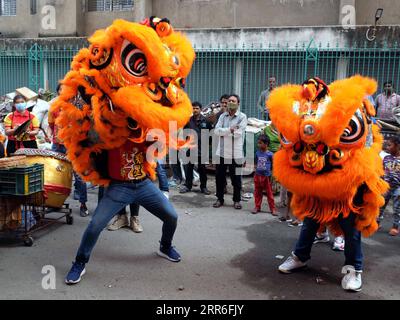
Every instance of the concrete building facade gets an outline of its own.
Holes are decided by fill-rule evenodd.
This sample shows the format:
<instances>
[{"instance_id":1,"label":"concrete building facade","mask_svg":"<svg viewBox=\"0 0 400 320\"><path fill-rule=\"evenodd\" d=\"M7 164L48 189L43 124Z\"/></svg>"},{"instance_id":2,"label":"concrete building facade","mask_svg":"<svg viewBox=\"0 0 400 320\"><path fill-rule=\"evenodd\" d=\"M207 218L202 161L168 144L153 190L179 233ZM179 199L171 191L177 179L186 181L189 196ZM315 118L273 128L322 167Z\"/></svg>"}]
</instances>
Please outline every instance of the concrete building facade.
<instances>
[{"instance_id":1,"label":"concrete building facade","mask_svg":"<svg viewBox=\"0 0 400 320\"><path fill-rule=\"evenodd\" d=\"M115 0L111 1L97 0L0 0L0 31L3 37L10 38L27 38L50 37L87 36L93 33L96 29L103 28L110 24L114 19L121 18L133 21L141 21L144 17L152 15L169 18L176 28L187 29L256 28L279 27L315 27L342 26L343 24L370 25L374 23L376 9L383 8L384 13L380 22L383 25L400 25L400 1L392 0ZM125 3L133 6L114 6L105 11L103 7L99 10L88 10L94 4L98 7L105 3ZM15 15L6 11L2 13L1 6L6 7L15 6ZM55 17L54 25L48 22Z\"/></svg>"},{"instance_id":2,"label":"concrete building facade","mask_svg":"<svg viewBox=\"0 0 400 320\"><path fill-rule=\"evenodd\" d=\"M2 2L15 5L16 9L15 15L0 15L0 31L5 38L31 38L54 37L82 37L90 35L97 29L107 27L114 20L119 18L134 21L139 21L152 14L152 1L144 0L133 0L129 1L125 0L125 3L133 3L132 9L125 9L114 6L111 8L101 8L101 10L88 10L89 6L94 2L94 8L102 3L106 4L115 2L97 0L1 0L0 5ZM117 0L113 0L117 3L124 2Z\"/></svg>"}]
</instances>

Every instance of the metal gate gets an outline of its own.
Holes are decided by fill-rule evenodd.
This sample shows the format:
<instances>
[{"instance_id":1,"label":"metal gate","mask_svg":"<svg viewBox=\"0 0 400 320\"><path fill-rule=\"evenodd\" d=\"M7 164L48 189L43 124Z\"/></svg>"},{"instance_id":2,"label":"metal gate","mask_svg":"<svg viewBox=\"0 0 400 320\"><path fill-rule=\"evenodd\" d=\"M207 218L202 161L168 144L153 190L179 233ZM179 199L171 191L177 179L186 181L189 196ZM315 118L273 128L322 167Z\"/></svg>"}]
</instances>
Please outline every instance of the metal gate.
<instances>
[{"instance_id":1,"label":"metal gate","mask_svg":"<svg viewBox=\"0 0 400 320\"><path fill-rule=\"evenodd\" d=\"M28 62L29 84L29 88L36 92L38 92L40 88L44 88L44 82L43 75L44 77L43 62L43 53L42 48L38 44L34 44L29 50L28 55Z\"/></svg>"}]
</instances>

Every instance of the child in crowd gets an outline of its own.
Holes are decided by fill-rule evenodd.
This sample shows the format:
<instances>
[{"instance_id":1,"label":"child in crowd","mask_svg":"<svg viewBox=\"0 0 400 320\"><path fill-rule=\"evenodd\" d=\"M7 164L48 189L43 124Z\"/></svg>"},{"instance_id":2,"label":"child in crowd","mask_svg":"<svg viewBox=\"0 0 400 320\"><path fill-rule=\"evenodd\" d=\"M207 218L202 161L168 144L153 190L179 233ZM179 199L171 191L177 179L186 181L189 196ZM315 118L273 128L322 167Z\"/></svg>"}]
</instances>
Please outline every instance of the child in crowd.
<instances>
[{"instance_id":1,"label":"child in crowd","mask_svg":"<svg viewBox=\"0 0 400 320\"><path fill-rule=\"evenodd\" d=\"M267 149L269 149L270 141L269 137L265 135L261 135L258 140L258 150L256 153L256 171L254 179L255 186L254 184L255 205L255 209L251 212L254 214L258 214L261 210L263 196L263 192L266 192L269 205L272 216L277 216L271 182L272 173L273 157L273 153Z\"/></svg>"},{"instance_id":2,"label":"child in crowd","mask_svg":"<svg viewBox=\"0 0 400 320\"><path fill-rule=\"evenodd\" d=\"M379 224L382 220L384 215L384 212L390 200L393 199L393 209L394 221L393 226L389 233L391 236L395 236L399 235L400 215L400 136L390 136L387 142L386 150L389 154L384 157L383 162L385 173L384 180L389 183L390 189L385 196L385 206L381 208L379 220Z\"/></svg>"}]
</instances>

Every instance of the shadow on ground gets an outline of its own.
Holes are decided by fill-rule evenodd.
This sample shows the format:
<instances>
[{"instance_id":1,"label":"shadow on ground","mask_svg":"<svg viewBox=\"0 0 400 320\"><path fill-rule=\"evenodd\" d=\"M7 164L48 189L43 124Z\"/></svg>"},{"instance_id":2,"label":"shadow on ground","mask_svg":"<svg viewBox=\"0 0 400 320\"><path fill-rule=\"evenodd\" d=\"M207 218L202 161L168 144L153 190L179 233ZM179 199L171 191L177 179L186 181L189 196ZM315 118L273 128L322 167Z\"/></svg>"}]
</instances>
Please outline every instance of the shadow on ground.
<instances>
[{"instance_id":1,"label":"shadow on ground","mask_svg":"<svg viewBox=\"0 0 400 320\"><path fill-rule=\"evenodd\" d=\"M247 239L254 244L254 248L243 254L235 257L231 262L233 266L242 270L243 274L240 281L261 291L274 300L283 300L287 299L294 300L336 300L349 299L353 300L388 299L397 298L399 272L395 271L393 276L383 275L382 270L398 270L399 257L398 253L400 238L390 238L385 231L380 231L370 240L370 244L363 244L366 265L365 270L363 291L359 293L348 293L341 289L341 268L344 262L344 253L331 251L329 244L319 244L314 246L312 254L313 258L309 263L308 268L290 275L279 274L277 268L285 260L281 260L276 256L287 256L292 251L300 230L288 228L286 224L272 221L264 224L256 224L243 228L247 234ZM382 286L382 291L376 286Z\"/></svg>"}]
</instances>

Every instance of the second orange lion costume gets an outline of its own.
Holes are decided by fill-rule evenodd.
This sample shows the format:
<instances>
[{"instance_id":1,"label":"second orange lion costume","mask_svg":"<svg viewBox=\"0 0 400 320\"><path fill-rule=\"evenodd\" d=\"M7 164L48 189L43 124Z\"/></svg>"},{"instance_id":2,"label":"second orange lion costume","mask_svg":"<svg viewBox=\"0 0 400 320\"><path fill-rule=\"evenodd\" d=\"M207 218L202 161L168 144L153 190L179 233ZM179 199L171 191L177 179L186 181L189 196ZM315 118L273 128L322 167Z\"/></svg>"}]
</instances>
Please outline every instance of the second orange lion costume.
<instances>
[{"instance_id":1,"label":"second orange lion costume","mask_svg":"<svg viewBox=\"0 0 400 320\"><path fill-rule=\"evenodd\" d=\"M389 187L382 178L384 172L380 155L383 140L378 128L370 119L376 114L374 108L366 98L376 92L377 85L374 80L358 76L347 79L336 81L328 87L318 78L311 79L302 86L296 85L287 85L273 91L268 102L272 121L280 132L283 149L275 154L274 165L274 176L294 195L291 206L295 215L301 219L308 217L322 224L327 224L335 235L343 234L336 220L341 213L346 218L353 211L356 215L356 228L368 237L378 230L377 219L380 207L384 205L383 195ZM363 202L360 206L354 203L357 193L362 195Z\"/></svg>"}]
</instances>

